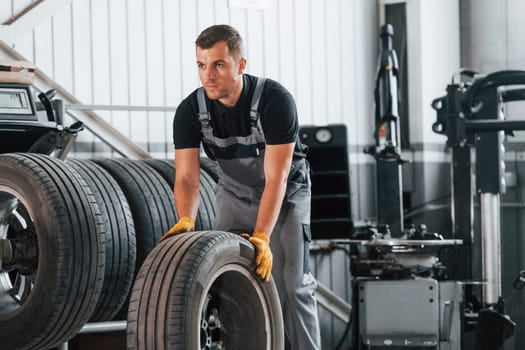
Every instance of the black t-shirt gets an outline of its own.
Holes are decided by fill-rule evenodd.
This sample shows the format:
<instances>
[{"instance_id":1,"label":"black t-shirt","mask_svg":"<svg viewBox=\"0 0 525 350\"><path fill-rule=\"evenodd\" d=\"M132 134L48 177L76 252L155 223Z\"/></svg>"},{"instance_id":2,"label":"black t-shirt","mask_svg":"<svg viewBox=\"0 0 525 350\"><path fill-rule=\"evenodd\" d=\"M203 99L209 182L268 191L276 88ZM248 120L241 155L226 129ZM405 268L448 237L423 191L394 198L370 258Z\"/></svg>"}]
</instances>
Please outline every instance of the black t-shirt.
<instances>
[{"instance_id":1,"label":"black t-shirt","mask_svg":"<svg viewBox=\"0 0 525 350\"><path fill-rule=\"evenodd\" d=\"M296 142L294 158L303 158L304 154L298 138L298 120L295 102L291 94L279 83L270 79L266 79L258 110L259 110L261 123L267 145L272 145ZM250 119L249 112L257 78L247 74L243 74L243 88L239 100L235 106L230 108L223 106L219 101L206 99L207 107L211 117L210 123L213 129L214 137L225 138L233 136L246 136L250 134ZM197 89L181 102L176 111L173 126L173 134L175 149L198 148L202 140L201 125L198 119Z\"/></svg>"}]
</instances>

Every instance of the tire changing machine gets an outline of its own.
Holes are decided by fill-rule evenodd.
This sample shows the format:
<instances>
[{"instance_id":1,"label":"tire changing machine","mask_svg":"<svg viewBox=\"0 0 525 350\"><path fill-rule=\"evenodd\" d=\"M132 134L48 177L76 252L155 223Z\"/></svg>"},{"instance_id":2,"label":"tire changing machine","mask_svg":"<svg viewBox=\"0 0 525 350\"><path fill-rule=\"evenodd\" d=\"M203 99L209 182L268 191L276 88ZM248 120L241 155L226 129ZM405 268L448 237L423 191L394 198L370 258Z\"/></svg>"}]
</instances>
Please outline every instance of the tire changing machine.
<instances>
[{"instance_id":1,"label":"tire changing machine","mask_svg":"<svg viewBox=\"0 0 525 350\"><path fill-rule=\"evenodd\" d=\"M514 332L515 324L505 313L505 301L502 296L501 276L499 194L504 190L502 161L504 132L510 133L514 130L525 130L525 121L505 121L501 104L525 98L525 89L500 89L504 86L525 84L525 72L510 71L491 74L485 77L472 75L472 83L453 83L447 87L447 95L433 101L432 106L437 112L437 120L433 126L433 131L447 136L447 146L452 149L452 204L453 232L445 239L442 235L427 231L425 225L405 227L403 221L401 165L405 162L401 157L397 91L398 68L396 54L392 47L393 28L387 24L381 28L381 44L375 89L375 133L376 145L366 151L376 159L377 208L377 224L354 228L352 239L333 243L350 245L353 282L352 325L352 349L399 349L404 348L449 350L470 349L486 350L499 348ZM476 191L480 193L481 215L481 280L473 283L473 194L471 188L471 150L484 160L476 161ZM458 280L447 280L445 265L440 262L437 252L445 247L454 251L454 263L460 271ZM525 284L525 270L515 279L514 288L519 291ZM464 333L472 330L476 331L475 347L465 341ZM472 285L481 285L481 295L477 296Z\"/></svg>"}]
</instances>

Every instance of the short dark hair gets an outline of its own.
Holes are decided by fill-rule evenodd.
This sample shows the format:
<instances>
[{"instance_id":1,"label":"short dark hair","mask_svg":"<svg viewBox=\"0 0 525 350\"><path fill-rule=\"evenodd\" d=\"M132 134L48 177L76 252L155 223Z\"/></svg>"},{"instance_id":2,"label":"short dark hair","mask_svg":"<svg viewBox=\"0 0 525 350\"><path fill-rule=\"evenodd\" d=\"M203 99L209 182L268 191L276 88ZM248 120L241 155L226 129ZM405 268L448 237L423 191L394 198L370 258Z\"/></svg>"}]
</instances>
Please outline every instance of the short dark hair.
<instances>
[{"instance_id":1,"label":"short dark hair","mask_svg":"<svg viewBox=\"0 0 525 350\"><path fill-rule=\"evenodd\" d=\"M238 59L244 55L244 49L243 40L241 36L237 30L233 27L229 25L221 24L223 25L214 25L207 28L202 31L197 38L195 42L196 46L203 49L209 49L218 42L222 41L226 42L229 52L233 55L237 55Z\"/></svg>"}]
</instances>

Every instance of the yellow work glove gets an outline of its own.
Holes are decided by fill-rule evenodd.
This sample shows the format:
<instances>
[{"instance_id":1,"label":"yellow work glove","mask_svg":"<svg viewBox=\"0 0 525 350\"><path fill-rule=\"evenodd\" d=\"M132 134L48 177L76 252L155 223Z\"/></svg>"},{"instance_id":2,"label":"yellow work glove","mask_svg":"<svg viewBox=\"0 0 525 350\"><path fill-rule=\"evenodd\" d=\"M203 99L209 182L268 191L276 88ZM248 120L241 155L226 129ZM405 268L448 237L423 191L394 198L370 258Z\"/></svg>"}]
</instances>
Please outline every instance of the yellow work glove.
<instances>
[{"instance_id":1,"label":"yellow work glove","mask_svg":"<svg viewBox=\"0 0 525 350\"><path fill-rule=\"evenodd\" d=\"M172 236L182 233L192 231L194 231L195 226L195 222L194 219L188 216L182 216L176 224L167 232L160 238L159 242L161 242L166 239Z\"/></svg>"},{"instance_id":2,"label":"yellow work glove","mask_svg":"<svg viewBox=\"0 0 525 350\"><path fill-rule=\"evenodd\" d=\"M247 239L255 246L256 250L255 264L257 265L256 273L262 278L267 281L270 279L273 262L273 255L270 248L269 243L269 237L265 233L261 232L256 232L251 235L244 233L241 236Z\"/></svg>"}]
</instances>

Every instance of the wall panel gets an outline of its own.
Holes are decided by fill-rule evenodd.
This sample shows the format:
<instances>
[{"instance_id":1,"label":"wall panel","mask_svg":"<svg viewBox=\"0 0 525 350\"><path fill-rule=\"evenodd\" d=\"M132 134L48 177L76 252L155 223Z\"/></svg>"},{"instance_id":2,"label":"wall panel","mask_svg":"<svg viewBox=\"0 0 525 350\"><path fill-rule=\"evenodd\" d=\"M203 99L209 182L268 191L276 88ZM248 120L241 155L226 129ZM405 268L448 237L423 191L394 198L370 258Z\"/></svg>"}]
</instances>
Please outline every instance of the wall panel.
<instances>
[{"instance_id":1,"label":"wall panel","mask_svg":"<svg viewBox=\"0 0 525 350\"><path fill-rule=\"evenodd\" d=\"M282 82L296 97L301 124L348 123L357 126L350 140L352 144L368 143L372 137L361 131L369 127L371 106L371 76L375 62L375 31L375 4L369 1L271 0L262 9L230 7L228 0L148 0L81 0L73 2L55 14L51 19L11 44L85 104L175 106L200 84L195 67L194 40L199 31L213 23L230 23L236 26L245 37L248 60L247 73L267 76ZM171 157L171 113L154 117L145 112L117 112L97 111L133 140L149 149L167 149L165 156ZM9 18L27 5L29 1L17 1L0 10L0 18ZM97 139L83 134L78 138L88 153ZM159 148L149 143L168 143ZM358 119L367 119L361 128Z\"/></svg>"},{"instance_id":2,"label":"wall panel","mask_svg":"<svg viewBox=\"0 0 525 350\"><path fill-rule=\"evenodd\" d=\"M314 108L313 110L314 98L312 95L312 87L314 84L312 68L312 47L315 43L309 40L301 40L305 37L310 38L312 35L311 12L311 7L310 2L316 0L294 0L293 12L294 16L293 20L294 26L293 30L295 35L294 39L295 59L294 65L295 71L295 90L294 94L297 100L302 102L297 105L300 120L304 124L313 124L313 118Z\"/></svg>"},{"instance_id":3,"label":"wall panel","mask_svg":"<svg viewBox=\"0 0 525 350\"><path fill-rule=\"evenodd\" d=\"M91 35L92 47L93 93L93 104L107 105L111 104L112 88L110 71L111 71L110 43L109 20L108 6L96 6L97 1L91 1L89 9L90 17L90 25L92 29Z\"/></svg>"},{"instance_id":4,"label":"wall panel","mask_svg":"<svg viewBox=\"0 0 525 350\"><path fill-rule=\"evenodd\" d=\"M73 49L71 26L71 6L66 6L53 17L53 35L52 40L45 40L44 42L48 44L52 44L53 56L53 72L52 74L57 81L60 81L62 86L71 91L73 84L73 62L71 53Z\"/></svg>"},{"instance_id":5,"label":"wall panel","mask_svg":"<svg viewBox=\"0 0 525 350\"><path fill-rule=\"evenodd\" d=\"M345 79L344 69L348 62L344 60L343 49L351 43L348 37L341 37L338 33L343 31L342 22L347 20L342 15L342 1L337 1L327 7L324 13L326 28L324 40L326 44L322 59L326 72L326 82L324 94L326 95L326 112L325 119L327 124L335 123L339 123L344 120L345 115L342 108L343 94L343 80L346 84L349 80Z\"/></svg>"},{"instance_id":6,"label":"wall panel","mask_svg":"<svg viewBox=\"0 0 525 350\"><path fill-rule=\"evenodd\" d=\"M290 50L291 47L294 47L295 37L294 9L294 2L291 0L285 0L283 1L278 1L276 10L278 21L276 28L276 32L279 38L276 45L275 50L277 50L279 57L276 68L280 82L291 91L295 91L297 87L295 77L297 71L295 63L296 59L296 50Z\"/></svg>"},{"instance_id":7,"label":"wall panel","mask_svg":"<svg viewBox=\"0 0 525 350\"><path fill-rule=\"evenodd\" d=\"M328 98L327 81L327 66L330 61L326 59L328 52L328 37L326 21L326 6L322 3L315 1L310 1L309 26L311 40L308 40L310 53L308 61L310 65L307 69L311 72L311 82L308 84L310 88L311 108L309 119L309 123L316 121L321 124L326 124L328 119L327 113L328 107L327 102Z\"/></svg>"},{"instance_id":8,"label":"wall panel","mask_svg":"<svg viewBox=\"0 0 525 350\"><path fill-rule=\"evenodd\" d=\"M265 28L275 28L275 30L263 32L263 40L262 44L261 55L264 65L264 70L262 74L268 77L276 80L279 79L280 73L279 65L280 53L280 45L277 44L281 38L281 34L278 29L279 22L278 13L278 3L281 1L275 0L271 0L268 5L272 10L270 11L266 11L262 17L262 21L259 25Z\"/></svg>"}]
</instances>

